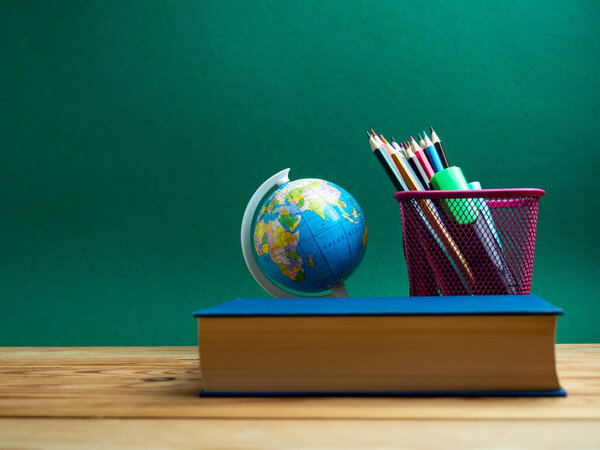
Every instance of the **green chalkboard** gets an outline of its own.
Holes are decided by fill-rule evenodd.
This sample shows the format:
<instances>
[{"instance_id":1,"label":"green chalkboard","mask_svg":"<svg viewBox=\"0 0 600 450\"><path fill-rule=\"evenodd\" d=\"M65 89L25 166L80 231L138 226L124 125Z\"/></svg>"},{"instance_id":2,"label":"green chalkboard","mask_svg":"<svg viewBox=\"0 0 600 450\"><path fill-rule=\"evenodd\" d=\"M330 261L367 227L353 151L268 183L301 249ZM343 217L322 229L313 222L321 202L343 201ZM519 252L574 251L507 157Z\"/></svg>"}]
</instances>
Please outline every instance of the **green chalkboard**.
<instances>
[{"instance_id":1,"label":"green chalkboard","mask_svg":"<svg viewBox=\"0 0 600 450\"><path fill-rule=\"evenodd\" d=\"M261 296L261 290L246 270L239 245L239 226L247 200L265 178L289 166L292 178L315 177L330 180L348 190L362 206L370 230L365 260L346 285L353 296L407 295L408 284L401 242L400 218L392 187L370 152L363 132L370 127L399 139L432 125L443 140L452 163L461 166L467 177L489 187L539 187L548 191L541 203L533 292L566 310L558 331L559 342L600 342L598 204L600 59L599 8L597 1L369 1L324 2L320 1L70 1L24 2L16 0L0 4L1 217L0 336L1 345L193 345L197 336L192 311L238 296Z\"/></svg>"}]
</instances>

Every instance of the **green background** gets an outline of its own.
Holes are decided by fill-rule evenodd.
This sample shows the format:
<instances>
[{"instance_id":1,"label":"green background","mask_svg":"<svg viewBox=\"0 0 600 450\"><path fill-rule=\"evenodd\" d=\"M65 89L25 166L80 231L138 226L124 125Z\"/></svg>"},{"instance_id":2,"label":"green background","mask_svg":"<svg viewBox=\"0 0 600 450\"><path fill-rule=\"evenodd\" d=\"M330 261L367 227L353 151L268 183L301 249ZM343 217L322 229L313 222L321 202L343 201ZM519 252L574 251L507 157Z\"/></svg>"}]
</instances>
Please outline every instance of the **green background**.
<instances>
[{"instance_id":1,"label":"green background","mask_svg":"<svg viewBox=\"0 0 600 450\"><path fill-rule=\"evenodd\" d=\"M540 187L548 192L541 202L534 275L533 292L566 309L559 323L558 342L599 342L600 334L598 203L600 58L599 7L597 1L357 1L335 2L307 1L73 1L23 2L14 0L0 5L1 214L0 345L193 345L197 340L192 311L236 297L264 295L245 267L239 244L239 225L247 200L264 179L289 166L292 178L315 177L331 180L351 192L365 210L370 238L364 262L346 284L352 296L408 295L407 273L401 246L400 216L392 188L370 150L363 131L370 127L399 139L433 124L444 143L452 163L460 166L470 180L480 180L485 187Z\"/></svg>"}]
</instances>

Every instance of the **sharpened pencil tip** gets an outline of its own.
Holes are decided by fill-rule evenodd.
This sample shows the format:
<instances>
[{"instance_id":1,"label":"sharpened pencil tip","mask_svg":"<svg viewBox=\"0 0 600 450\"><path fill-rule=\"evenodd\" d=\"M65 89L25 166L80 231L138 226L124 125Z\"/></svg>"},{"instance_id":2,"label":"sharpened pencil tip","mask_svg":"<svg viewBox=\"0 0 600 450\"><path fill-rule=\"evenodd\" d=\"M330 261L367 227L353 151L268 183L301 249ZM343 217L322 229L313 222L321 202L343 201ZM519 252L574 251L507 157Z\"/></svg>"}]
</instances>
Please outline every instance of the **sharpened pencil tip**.
<instances>
[{"instance_id":1,"label":"sharpened pencil tip","mask_svg":"<svg viewBox=\"0 0 600 450\"><path fill-rule=\"evenodd\" d=\"M426 138L427 136L426 132L425 131L424 129L423 132L423 138Z\"/></svg>"},{"instance_id":2,"label":"sharpened pencil tip","mask_svg":"<svg viewBox=\"0 0 600 450\"><path fill-rule=\"evenodd\" d=\"M434 131L432 127L430 125L430 133L434 133Z\"/></svg>"},{"instance_id":3,"label":"sharpened pencil tip","mask_svg":"<svg viewBox=\"0 0 600 450\"><path fill-rule=\"evenodd\" d=\"M376 134L372 128L370 130L372 136L376 136Z\"/></svg>"},{"instance_id":4,"label":"sharpened pencil tip","mask_svg":"<svg viewBox=\"0 0 600 450\"><path fill-rule=\"evenodd\" d=\"M366 131L366 133L369 139L371 138L371 135L369 131Z\"/></svg>"},{"instance_id":5,"label":"sharpened pencil tip","mask_svg":"<svg viewBox=\"0 0 600 450\"><path fill-rule=\"evenodd\" d=\"M391 140L393 143L396 142L394 137L392 135Z\"/></svg>"},{"instance_id":6,"label":"sharpened pencil tip","mask_svg":"<svg viewBox=\"0 0 600 450\"><path fill-rule=\"evenodd\" d=\"M419 132L418 135L418 136L420 140L423 139L423 138Z\"/></svg>"}]
</instances>

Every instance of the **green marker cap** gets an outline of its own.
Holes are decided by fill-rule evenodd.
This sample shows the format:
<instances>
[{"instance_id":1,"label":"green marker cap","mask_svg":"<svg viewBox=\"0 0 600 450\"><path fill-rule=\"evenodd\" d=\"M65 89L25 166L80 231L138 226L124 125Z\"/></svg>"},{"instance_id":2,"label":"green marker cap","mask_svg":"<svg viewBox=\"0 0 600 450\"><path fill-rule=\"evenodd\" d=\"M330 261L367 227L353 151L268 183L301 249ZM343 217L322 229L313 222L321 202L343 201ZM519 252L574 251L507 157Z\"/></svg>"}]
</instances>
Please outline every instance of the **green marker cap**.
<instances>
[{"instance_id":1,"label":"green marker cap","mask_svg":"<svg viewBox=\"0 0 600 450\"><path fill-rule=\"evenodd\" d=\"M435 190L470 190L469 185L462 171L459 167L453 166L442 170L434 174L430 181ZM461 224L468 224L472 223L477 219L478 213L478 209L476 203L473 199L450 199L441 201L445 209L452 217L456 221Z\"/></svg>"}]
</instances>

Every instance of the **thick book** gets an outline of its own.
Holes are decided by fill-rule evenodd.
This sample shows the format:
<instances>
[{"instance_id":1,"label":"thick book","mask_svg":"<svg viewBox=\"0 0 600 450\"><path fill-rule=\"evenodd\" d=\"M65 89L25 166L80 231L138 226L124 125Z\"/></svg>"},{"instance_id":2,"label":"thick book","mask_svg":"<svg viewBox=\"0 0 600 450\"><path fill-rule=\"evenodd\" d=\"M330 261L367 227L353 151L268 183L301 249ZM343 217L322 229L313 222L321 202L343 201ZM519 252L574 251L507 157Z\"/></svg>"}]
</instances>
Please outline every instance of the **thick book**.
<instances>
[{"instance_id":1,"label":"thick book","mask_svg":"<svg viewBox=\"0 0 600 450\"><path fill-rule=\"evenodd\" d=\"M507 296L464 296L448 297L259 299L239 298L197 312L202 385L201 395L226 396L341 395L471 396L566 396L559 383L555 362L555 338L557 317L563 310L533 295Z\"/></svg>"}]
</instances>

